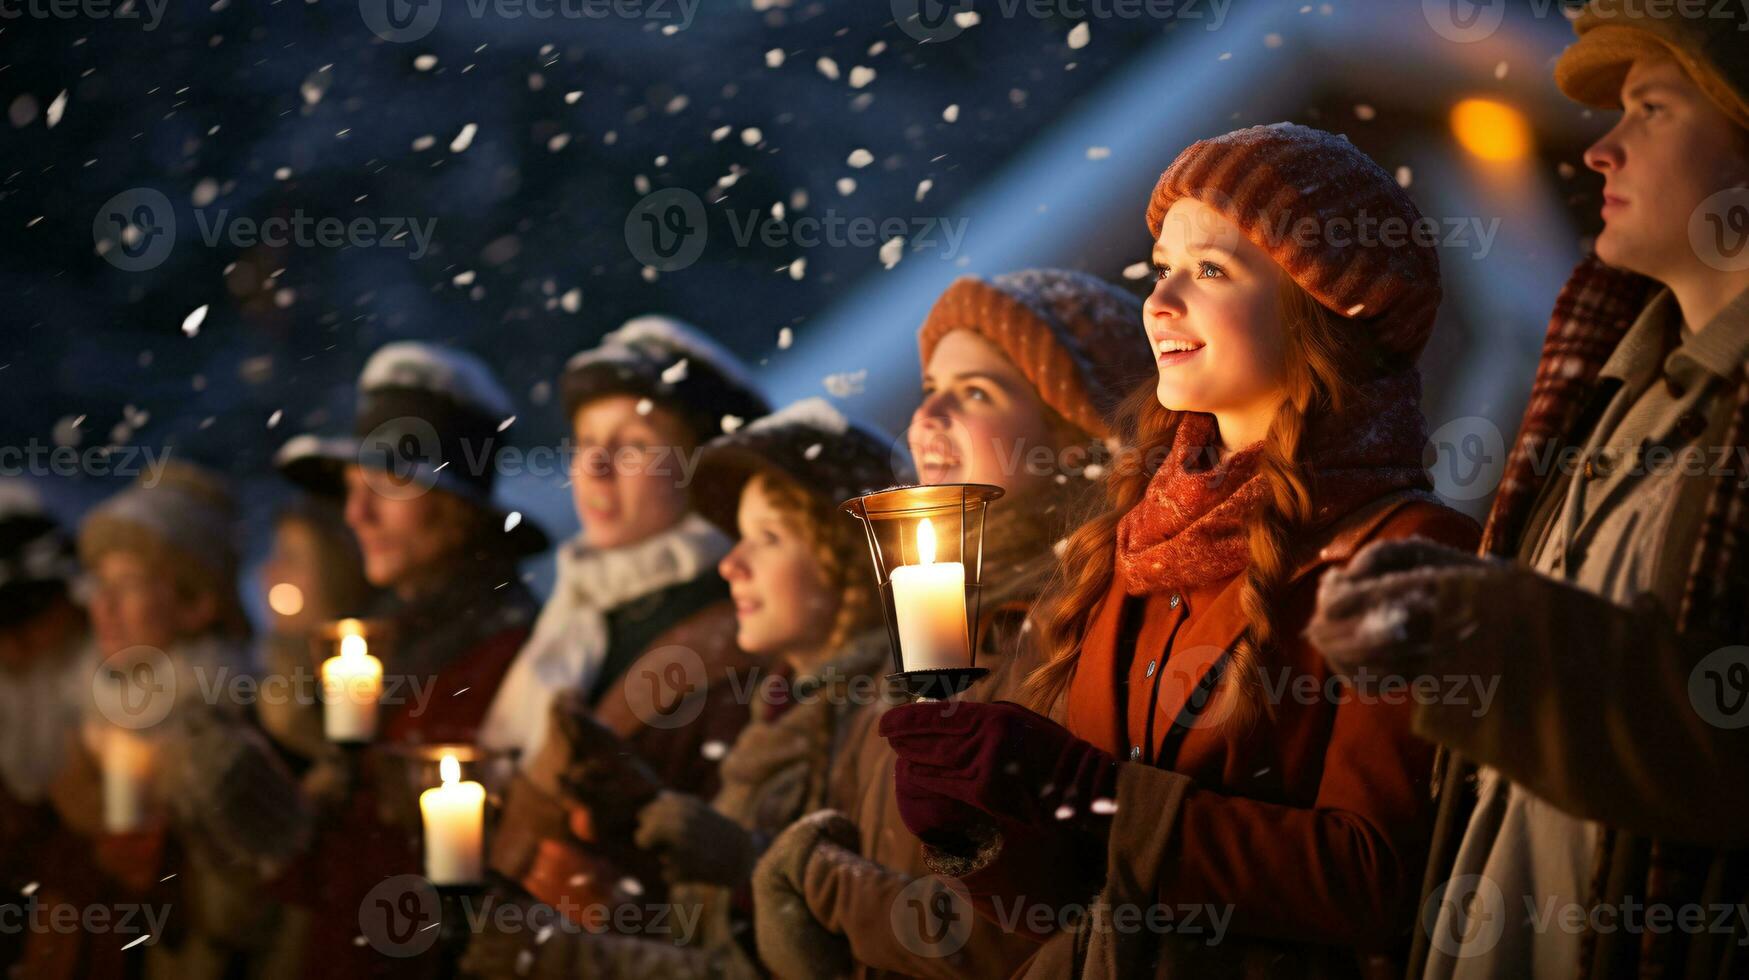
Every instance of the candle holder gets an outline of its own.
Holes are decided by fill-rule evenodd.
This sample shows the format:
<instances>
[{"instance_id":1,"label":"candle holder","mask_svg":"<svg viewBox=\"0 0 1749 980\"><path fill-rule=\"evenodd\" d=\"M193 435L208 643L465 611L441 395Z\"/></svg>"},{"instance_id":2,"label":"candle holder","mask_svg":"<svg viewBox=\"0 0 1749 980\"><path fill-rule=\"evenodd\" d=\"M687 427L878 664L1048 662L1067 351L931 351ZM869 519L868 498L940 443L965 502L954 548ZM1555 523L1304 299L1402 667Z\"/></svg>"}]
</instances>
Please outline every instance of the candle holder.
<instances>
[{"instance_id":1,"label":"candle holder","mask_svg":"<svg viewBox=\"0 0 1749 980\"><path fill-rule=\"evenodd\" d=\"M1002 496L1002 488L981 483L893 487L844 501L842 508L862 522L869 546L895 666L888 679L901 685L916 700L941 700L958 694L988 670L975 664L975 644L980 608L983 535L988 504Z\"/></svg>"}]
</instances>

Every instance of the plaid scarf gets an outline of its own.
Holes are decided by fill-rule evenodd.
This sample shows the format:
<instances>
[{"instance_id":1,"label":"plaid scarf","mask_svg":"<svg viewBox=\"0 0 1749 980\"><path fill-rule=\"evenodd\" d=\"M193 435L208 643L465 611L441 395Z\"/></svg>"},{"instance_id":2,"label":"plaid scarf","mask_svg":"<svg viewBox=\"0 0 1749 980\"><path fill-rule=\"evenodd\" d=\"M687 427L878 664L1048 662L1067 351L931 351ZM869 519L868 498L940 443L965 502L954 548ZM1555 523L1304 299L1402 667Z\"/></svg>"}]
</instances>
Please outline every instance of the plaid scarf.
<instances>
[{"instance_id":1,"label":"plaid scarf","mask_svg":"<svg viewBox=\"0 0 1749 980\"><path fill-rule=\"evenodd\" d=\"M1535 465L1563 444L1584 442L1602 407L1597 380L1601 368L1659 287L1652 280L1608 267L1593 254L1578 265L1557 298L1526 412L1484 531L1483 552L1510 558L1519 551L1521 535L1550 468ZM1749 594L1749 493L1737 486L1735 473L1718 474L1710 493L1675 623L1679 631L1703 630L1738 643L1749 639L1743 597ZM1659 840L1639 841L1615 828L1602 828L1589 899L1594 906L1604 901L1614 865L1634 849L1644 851L1645 880L1633 883L1648 905L1662 902L1676 906L1696 900L1718 855L1711 849ZM1687 939L1678 929L1660 933L1647 931L1637 944L1616 945L1612 954L1638 960L1598 963L1598 934L1587 931L1578 975L1634 975L1650 977L1682 975ZM1735 406L1724 444L1743 445L1749 436L1749 378L1738 377Z\"/></svg>"}]
</instances>

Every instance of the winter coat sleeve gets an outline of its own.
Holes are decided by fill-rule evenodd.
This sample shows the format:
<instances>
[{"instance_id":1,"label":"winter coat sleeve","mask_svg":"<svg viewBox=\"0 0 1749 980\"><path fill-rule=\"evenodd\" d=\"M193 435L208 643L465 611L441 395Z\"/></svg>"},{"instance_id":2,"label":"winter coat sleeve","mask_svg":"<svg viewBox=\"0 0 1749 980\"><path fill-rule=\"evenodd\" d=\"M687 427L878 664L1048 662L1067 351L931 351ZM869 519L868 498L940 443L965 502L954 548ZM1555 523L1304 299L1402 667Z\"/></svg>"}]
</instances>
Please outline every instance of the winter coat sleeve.
<instances>
[{"instance_id":1,"label":"winter coat sleeve","mask_svg":"<svg viewBox=\"0 0 1749 980\"><path fill-rule=\"evenodd\" d=\"M1471 619L1479 625L1437 671L1498 679L1498 693L1484 712L1471 705L1431 703L1418 708L1413 722L1416 733L1490 766L1566 812L1643 834L1711 846L1741 847L1749 843L1749 723L1749 669L1748 651L1708 636L1679 634L1649 596L1630 609L1523 568L1514 568L1508 585L1475 597L1493 608Z\"/></svg>"}]
</instances>

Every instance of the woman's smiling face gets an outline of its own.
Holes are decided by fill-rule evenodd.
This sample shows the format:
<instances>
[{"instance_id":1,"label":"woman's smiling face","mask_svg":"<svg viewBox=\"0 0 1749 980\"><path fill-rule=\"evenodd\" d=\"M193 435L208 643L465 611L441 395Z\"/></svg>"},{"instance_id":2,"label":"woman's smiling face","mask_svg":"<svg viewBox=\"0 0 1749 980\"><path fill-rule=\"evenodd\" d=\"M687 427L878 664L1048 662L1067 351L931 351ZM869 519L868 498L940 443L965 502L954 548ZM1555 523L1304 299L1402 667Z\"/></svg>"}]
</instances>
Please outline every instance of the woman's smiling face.
<instances>
[{"instance_id":1,"label":"woman's smiling face","mask_svg":"<svg viewBox=\"0 0 1749 980\"><path fill-rule=\"evenodd\" d=\"M1157 393L1160 404L1170 410L1215 414L1228 448L1239 448L1261 438L1283 397L1288 340L1279 305L1284 273L1277 264L1219 212L1199 201L1185 197L1171 205L1151 254L1157 278L1144 306L1144 321L1158 370Z\"/></svg>"},{"instance_id":2,"label":"woman's smiling face","mask_svg":"<svg viewBox=\"0 0 1749 980\"><path fill-rule=\"evenodd\" d=\"M1012 499L1055 475L1056 466L1028 466L1027 456L1045 446L1055 455L1074 434L1054 430L1046 408L1030 381L996 345L971 330L957 329L944 334L934 348L923 372L923 399L914 413L906 436L923 484L980 483L1001 486Z\"/></svg>"}]
</instances>

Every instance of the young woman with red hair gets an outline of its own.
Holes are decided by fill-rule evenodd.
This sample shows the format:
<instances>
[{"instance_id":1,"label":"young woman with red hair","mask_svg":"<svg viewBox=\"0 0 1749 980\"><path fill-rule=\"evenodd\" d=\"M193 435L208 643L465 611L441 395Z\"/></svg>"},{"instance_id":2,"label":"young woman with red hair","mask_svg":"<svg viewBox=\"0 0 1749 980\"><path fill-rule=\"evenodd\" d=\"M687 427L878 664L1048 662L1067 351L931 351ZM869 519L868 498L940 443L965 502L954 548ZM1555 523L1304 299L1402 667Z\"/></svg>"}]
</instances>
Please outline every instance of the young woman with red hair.
<instances>
[{"instance_id":1,"label":"young woman with red hair","mask_svg":"<svg viewBox=\"0 0 1749 980\"><path fill-rule=\"evenodd\" d=\"M1341 976L1404 947L1431 822L1431 748L1411 738L1405 692L1341 687L1303 636L1319 575L1369 540L1414 536L1471 548L1478 528L1429 494L1417 358L1432 328L1440 293L1437 255L1415 234L1422 216L1389 175L1340 136L1286 124L1242 130L1192 145L1161 177L1146 212L1158 276L1142 314L1159 377L1119 410L1126 448L1105 479L1106 508L1071 537L1038 624L1046 661L1027 681L1031 707L1065 720L1061 725L1016 704L922 703L888 711L881 727L900 757L895 776L905 823L927 844L935 870L958 878L975 908L1045 942L1027 969L1041 976L1199 976L1229 971Z\"/></svg>"}]
</instances>

